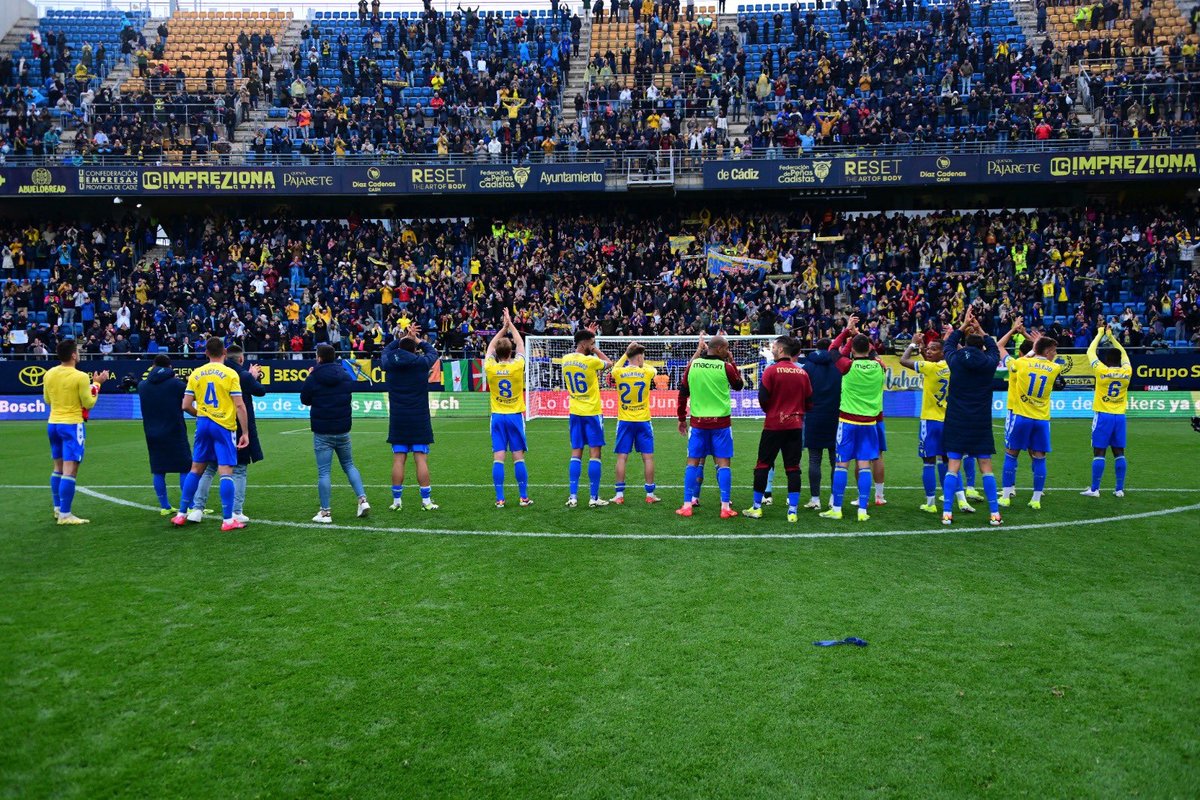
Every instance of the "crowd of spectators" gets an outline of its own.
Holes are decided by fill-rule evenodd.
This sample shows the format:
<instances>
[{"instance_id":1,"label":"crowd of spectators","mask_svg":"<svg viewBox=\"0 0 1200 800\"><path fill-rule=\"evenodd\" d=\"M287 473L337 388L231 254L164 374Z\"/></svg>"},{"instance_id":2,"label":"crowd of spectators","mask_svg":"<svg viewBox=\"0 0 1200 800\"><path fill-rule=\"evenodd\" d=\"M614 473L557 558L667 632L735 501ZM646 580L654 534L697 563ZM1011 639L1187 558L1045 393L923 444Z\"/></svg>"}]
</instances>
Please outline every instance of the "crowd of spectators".
<instances>
[{"instance_id":1,"label":"crowd of spectators","mask_svg":"<svg viewBox=\"0 0 1200 800\"><path fill-rule=\"evenodd\" d=\"M849 46L836 48L825 25L831 17L796 5L761 22L754 15L741 15L737 31L674 28L651 15L632 54L596 53L590 63L588 96L575 102L588 110L578 135L598 146L697 149L729 144L734 155L777 155L829 145L886 143L1082 139L1091 135L1074 114L1075 85L1063 76L1050 51L1040 53L992 36L987 27L987 8L960 3L951 8L839 2L835 25L848 36ZM748 123L743 136L727 143L729 121L740 122L744 109ZM748 68L747 49L761 48L757 69ZM678 34L680 63L672 64L670 41ZM618 76L632 74L632 86L623 86ZM655 86L654 75L665 72L666 76ZM712 125L689 117L711 118ZM912 25L884 27L884 22Z\"/></svg>"},{"instance_id":2,"label":"crowd of spectators","mask_svg":"<svg viewBox=\"0 0 1200 800\"><path fill-rule=\"evenodd\" d=\"M808 343L833 332L848 313L859 313L882 348L959 319L970 303L987 329L999 333L1017 314L1069 345L1087 344L1099 318L1110 320L1131 346L1200 346L1200 274L1193 268L1197 207L1168 208L1075 208L1058 210L867 214L726 208L655 213L552 213L491 220L161 220L172 244L166 256L150 261L141 255L155 242L157 227L140 223L69 226L4 225L1 273L6 279L0 318L7 351L51 350L57 336L77 334L89 356L193 349L212 333L240 342L247 350L301 354L324 342L364 355L377 352L394 329L414 322L431 331L445 352L479 354L480 333L496 328L503 308L512 308L519 328L532 333L569 333L580 324L596 323L603 334L672 335L721 330L738 334L792 332ZM714 260L708 250L733 259Z\"/></svg>"},{"instance_id":3,"label":"crowd of spectators","mask_svg":"<svg viewBox=\"0 0 1200 800\"><path fill-rule=\"evenodd\" d=\"M303 29L300 42L274 77L278 95L288 110L289 122L261 132L250 147L256 153L293 153L340 156L349 153L428 153L524 158L536 153L553 153L558 144L556 125L564 82L577 46L581 21L563 9L556 17L506 18L469 8L444 15L429 6L419 18L382 20L377 11L360 17L358 30L330 29L317 19Z\"/></svg>"}]
</instances>

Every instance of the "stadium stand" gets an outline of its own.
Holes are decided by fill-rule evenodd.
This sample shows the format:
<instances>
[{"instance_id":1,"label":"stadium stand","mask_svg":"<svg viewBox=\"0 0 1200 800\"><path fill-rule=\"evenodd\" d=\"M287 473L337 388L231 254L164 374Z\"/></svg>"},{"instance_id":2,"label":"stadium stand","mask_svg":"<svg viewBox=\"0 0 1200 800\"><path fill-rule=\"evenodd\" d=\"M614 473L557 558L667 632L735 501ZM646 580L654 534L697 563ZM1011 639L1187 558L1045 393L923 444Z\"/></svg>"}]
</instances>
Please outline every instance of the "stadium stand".
<instances>
[{"instance_id":1,"label":"stadium stand","mask_svg":"<svg viewBox=\"0 0 1200 800\"><path fill-rule=\"evenodd\" d=\"M524 156L539 149L553 152L564 77L573 53L571 17L544 10L478 14L475 9L444 14L431 9L426 12L382 12L377 18L361 18L349 12L317 12L301 34L300 47L289 54L288 62L277 74L276 108L269 110L268 121L279 121L255 137L250 150L257 152L345 155L358 152L465 154Z\"/></svg>"},{"instance_id":2,"label":"stadium stand","mask_svg":"<svg viewBox=\"0 0 1200 800\"><path fill-rule=\"evenodd\" d=\"M164 49L139 63L138 74L124 82L122 91L131 92L148 88L153 92L169 86L177 91L214 92L214 82L225 83L226 92L245 86L256 71L270 70L271 56L292 17L292 12L270 11L180 11L174 13L166 23L169 30Z\"/></svg>"},{"instance_id":3,"label":"stadium stand","mask_svg":"<svg viewBox=\"0 0 1200 800\"><path fill-rule=\"evenodd\" d=\"M720 329L741 334L794 332L808 343L833 331L848 310L857 311L882 348L958 318L966 304L989 303L979 316L991 330L1002 330L1017 313L1032 326L1043 326L1067 346L1087 345L1098 315L1115 321L1126 343L1159 347L1200 348L1200 274L1193 269L1197 212L1193 207L1123 210L1101 207L1044 211L866 215L726 209L702 224L685 208L648 215L569 213L513 216L506 220L380 222L336 220L297 222L174 218L161 221L171 232L172 248L152 249L154 227L106 224L4 226L0 231L5 282L0 328L11 353L9 332L18 328L49 349L60 335L80 336L88 353L105 356L193 347L212 332L255 351L308 352L321 341L359 352L373 352L397 323L417 322L434 333L444 351L480 353L477 332L494 328L504 307L517 308L519 326L530 332L567 332L580 321L595 321L606 334L656 335ZM747 258L738 269L714 270L698 248L698 240L720 245L720 252Z\"/></svg>"},{"instance_id":4,"label":"stadium stand","mask_svg":"<svg viewBox=\"0 0 1200 800\"><path fill-rule=\"evenodd\" d=\"M122 45L132 35L134 39L149 18L148 12L141 10L50 10L38 20L38 29L11 54L11 71L0 84L42 88L58 74L74 83L78 65L82 64L86 68L87 85L95 86L107 75L122 56Z\"/></svg>"}]
</instances>

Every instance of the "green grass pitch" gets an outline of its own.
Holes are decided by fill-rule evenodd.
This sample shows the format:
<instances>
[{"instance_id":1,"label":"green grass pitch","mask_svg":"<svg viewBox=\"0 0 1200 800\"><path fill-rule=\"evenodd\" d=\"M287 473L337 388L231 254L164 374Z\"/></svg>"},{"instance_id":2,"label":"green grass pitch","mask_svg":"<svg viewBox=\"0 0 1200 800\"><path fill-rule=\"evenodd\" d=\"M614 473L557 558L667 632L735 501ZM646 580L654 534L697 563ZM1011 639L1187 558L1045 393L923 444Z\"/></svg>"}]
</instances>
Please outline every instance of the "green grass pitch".
<instances>
[{"instance_id":1,"label":"green grass pitch","mask_svg":"<svg viewBox=\"0 0 1200 800\"><path fill-rule=\"evenodd\" d=\"M995 531L981 512L948 530L922 512L915 421L889 419L888 504L867 523L821 521L811 511L789 526L778 504L761 520L719 520L712 468L697 518L678 520L684 444L668 421L657 423L661 506L643 506L640 464L630 465L628 506L566 510L566 424L548 419L529 423L534 508L493 509L486 419L440 419L432 464L438 513L422 513L412 475L403 512L387 512L390 456L381 421L357 421L353 441L375 510L367 521L354 519L351 493L335 466L334 529L309 524L317 506L311 441L303 421L260 422L267 460L251 468L247 530L223 535L214 521L176 531L156 511L139 423L94 422L80 481L76 510L93 524L58 528L51 519L44 426L13 423L1 428L0 623L0 789L5 797L723 797L1200 796L1200 439L1184 421L1131 421L1129 494L1113 498L1111 464L1102 499L1080 498L1091 468L1087 421L1056 421L1044 510L1027 510L1029 467L1023 460L1018 501ZM758 424L736 425L735 504L748 506ZM814 639L864 637L869 647L816 648ZM736 533L747 538L632 538ZM604 494L610 497L612 456L606 452ZM604 534L595 538L488 534ZM767 538L762 533L840 536Z\"/></svg>"}]
</instances>

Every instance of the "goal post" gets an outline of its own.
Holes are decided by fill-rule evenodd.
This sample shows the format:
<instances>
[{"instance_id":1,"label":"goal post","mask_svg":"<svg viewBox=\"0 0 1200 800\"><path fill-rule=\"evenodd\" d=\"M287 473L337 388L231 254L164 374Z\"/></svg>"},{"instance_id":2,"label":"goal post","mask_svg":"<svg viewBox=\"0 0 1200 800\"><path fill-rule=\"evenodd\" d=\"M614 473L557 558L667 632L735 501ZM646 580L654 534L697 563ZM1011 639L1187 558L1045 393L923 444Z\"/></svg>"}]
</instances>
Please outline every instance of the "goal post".
<instances>
[{"instance_id":1,"label":"goal post","mask_svg":"<svg viewBox=\"0 0 1200 800\"><path fill-rule=\"evenodd\" d=\"M651 415L655 417L675 418L678 390L685 368L697 349L697 336L642 337L622 336L596 336L597 347L615 362L634 340L646 348L645 363L658 371L650 400ZM527 418L565 418L568 414L568 395L562 376L562 359L576 350L573 337L529 335L525 338L527 409ZM745 381L745 389L733 393L733 416L762 417L757 400L757 387L762 370L770 363L769 346L776 336L727 336L734 362ZM600 377L603 412L606 416L616 417L618 400L608 369Z\"/></svg>"}]
</instances>

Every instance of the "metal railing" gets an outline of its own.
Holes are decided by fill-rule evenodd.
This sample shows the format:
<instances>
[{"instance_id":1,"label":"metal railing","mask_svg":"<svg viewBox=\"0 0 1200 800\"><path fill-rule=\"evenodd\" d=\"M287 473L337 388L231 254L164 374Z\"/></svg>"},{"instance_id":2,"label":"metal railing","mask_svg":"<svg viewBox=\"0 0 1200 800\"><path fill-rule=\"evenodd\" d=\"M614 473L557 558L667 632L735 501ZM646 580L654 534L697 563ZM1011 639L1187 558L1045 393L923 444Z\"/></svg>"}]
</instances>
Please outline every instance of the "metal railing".
<instances>
[{"instance_id":1,"label":"metal railing","mask_svg":"<svg viewBox=\"0 0 1200 800\"><path fill-rule=\"evenodd\" d=\"M1084 140L1080 139L1020 140L985 142L836 145L779 153L775 158L798 157L840 158L887 157L898 158L921 155L1005 154L1093 149L1100 150L1143 150L1200 148L1200 136L1131 139L1119 138ZM455 153L442 156L429 153L392 153L348 154L344 156L237 152L226 154L209 154L205 162L216 165L296 167L325 164L339 166L465 165L495 163L541 163L549 160L538 151L522 159L498 156L493 158ZM11 167L34 166L152 166L153 161L133 156L95 155L83 157L71 152L51 155L10 155L0 161L0 166ZM652 155L662 158L664 151L619 150L567 150L554 152L551 160L556 163L587 163L606 164L623 171L628 160L643 160ZM703 162L736 160L731 151L723 154L692 150L676 170L680 173L698 172ZM766 160L772 158L760 147L750 154L741 156L741 160ZM676 151L682 153L686 147L677 147Z\"/></svg>"}]
</instances>

